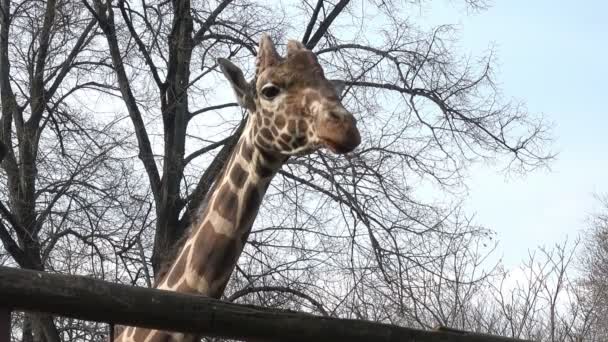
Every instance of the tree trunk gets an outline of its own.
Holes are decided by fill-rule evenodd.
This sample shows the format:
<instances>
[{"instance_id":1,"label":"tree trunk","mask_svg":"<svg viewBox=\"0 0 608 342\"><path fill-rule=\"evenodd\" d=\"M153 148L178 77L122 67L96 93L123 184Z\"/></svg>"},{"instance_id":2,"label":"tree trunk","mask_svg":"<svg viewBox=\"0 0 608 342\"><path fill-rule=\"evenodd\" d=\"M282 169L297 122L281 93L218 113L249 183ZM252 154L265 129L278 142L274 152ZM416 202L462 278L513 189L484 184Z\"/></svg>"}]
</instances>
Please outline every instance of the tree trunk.
<instances>
[{"instance_id":1,"label":"tree trunk","mask_svg":"<svg viewBox=\"0 0 608 342\"><path fill-rule=\"evenodd\" d=\"M153 270L157 275L162 262L185 231L186 227L180 226L179 215L184 203L180 197L180 185L183 175L183 166L187 126L189 117L188 92L190 73L190 62L193 46L192 32L193 24L189 0L174 1L174 13L172 29L169 39L170 49L165 93L161 94L166 100L162 109L164 136L163 174L161 182L160 201L157 202L157 224L152 259Z\"/></svg>"}]
</instances>

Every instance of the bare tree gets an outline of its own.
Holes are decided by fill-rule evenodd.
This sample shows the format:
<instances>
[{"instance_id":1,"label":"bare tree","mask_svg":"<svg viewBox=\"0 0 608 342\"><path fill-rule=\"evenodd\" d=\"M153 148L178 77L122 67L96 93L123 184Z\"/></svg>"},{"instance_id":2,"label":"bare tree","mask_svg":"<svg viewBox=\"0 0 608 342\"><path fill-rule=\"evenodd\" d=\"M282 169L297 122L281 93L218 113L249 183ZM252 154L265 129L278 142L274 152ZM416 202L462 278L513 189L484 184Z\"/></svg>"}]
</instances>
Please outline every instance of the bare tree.
<instances>
[{"instance_id":1,"label":"bare tree","mask_svg":"<svg viewBox=\"0 0 608 342\"><path fill-rule=\"evenodd\" d=\"M181 235L189 224L189 211L198 206L221 167L243 125L243 120L227 121L223 130L234 132L186 156L187 131L192 121L211 111L229 108L236 105L230 102L218 103L211 100L216 95L207 88L216 69L215 57L227 57L241 60L255 54L256 34L263 30L282 35L290 31L277 12L254 3L226 1L195 7L189 1L132 3L122 0L114 3L97 0L86 4L97 20L106 37L122 98L128 111L138 140L139 156L145 168L155 201L157 223L153 264L157 270L159 259ZM408 162L416 172L433 175L437 180L448 181L466 159L487 153L506 152L523 165L537 166L548 158L539 148L546 137L542 122L534 123L521 108L499 103L495 95L486 93L493 88L490 59L481 64L481 69L476 75L473 63L456 61L450 53L443 36L450 28L442 27L427 35L409 29L400 18L383 3L376 8L384 11L391 27L386 27L380 48L352 42L364 40L363 36L351 38L351 42L341 42L330 26L342 12L348 13L348 1L341 1L333 5L319 0L316 4L301 3L297 6L309 17L303 40L309 48L315 48L326 64L333 66L332 71L346 80L351 89L352 106L360 112L363 120L375 120L371 106L381 109L383 105L374 100L374 94L381 93L400 102L403 108L390 117L381 117L378 123L386 124L407 117L406 126L399 125L376 136L369 143L357 156L360 167L376 167L378 154L394 156L395 162ZM144 105L148 112L153 111L162 117L162 149L160 161L162 173L157 166L143 110ZM197 158L219 146L224 146L201 176L197 176L183 188L186 168ZM430 104L442 114L439 121L428 119L422 109ZM410 129L426 131L424 137L413 142L406 138ZM530 131L524 136L512 136L509 131L521 123ZM295 160L311 171L322 161L314 157L313 161ZM191 99L196 99L196 108L190 109ZM396 36L387 32L401 32ZM121 40L126 35L130 40Z\"/></svg>"},{"instance_id":2,"label":"bare tree","mask_svg":"<svg viewBox=\"0 0 608 342\"><path fill-rule=\"evenodd\" d=\"M608 297L608 217L607 213L608 203L608 199L604 196L598 196L597 199L600 205L600 210L589 217L589 227L585 230L585 242L580 257L580 261L582 273L582 284L583 290L580 302L593 309L594 314L591 318L591 327L598 340L605 340L608 336L608 320L606 319L608 312L608 305L606 305Z\"/></svg>"},{"instance_id":3,"label":"bare tree","mask_svg":"<svg viewBox=\"0 0 608 342\"><path fill-rule=\"evenodd\" d=\"M503 100L493 80L493 52L479 58L463 58L452 53L454 27L441 26L425 32L407 17L418 2L364 1L298 1L267 4L244 0L225 0L212 2L100 0L64 1L2 0L0 71L2 98L0 153L5 193L0 232L4 248L21 267L91 275L137 285L151 286L160 264L190 225L192 211L200 205L227 158L247 120L218 78L217 57L229 58L239 63L251 78L257 40L262 32L270 32L275 38L296 37L316 52L331 78L342 79L347 87L344 102L362 124L363 146L345 160L323 153L290 159L273 182L225 299L344 316L428 327L440 324L469 327L469 311L484 280L495 273L494 265L483 264L494 246L490 231L472 222L461 209L459 199L440 201L426 198L421 190L431 188L456 195L462 188L465 170L473 163L508 156L510 170L526 170L544 165L553 155L545 149L550 137L545 121L526 112L524 105ZM77 340L99 335L99 327L55 321L43 318L44 340L57 341L60 334ZM109 107L126 115L106 117L98 106ZM484 9L484 1L464 1L469 8ZM25 315L22 326L26 336L31 325ZM363 5L369 12L357 11Z\"/></svg>"},{"instance_id":4,"label":"bare tree","mask_svg":"<svg viewBox=\"0 0 608 342\"><path fill-rule=\"evenodd\" d=\"M97 53L95 21L80 4L70 1L5 1L0 5L0 69L1 117L0 143L1 147L0 236L4 250L12 257L4 263L31 269L85 274L114 279L114 268L107 274L107 263L112 260L113 252L130 234L125 232L122 211L127 210L134 199L126 197L125 186L133 185L133 172L122 156L130 143L129 136L118 117L94 118L78 101L99 90L108 91L116 87L99 80L94 72L98 66L106 64L106 57ZM63 323L58 327L48 315L27 313L19 318L23 322L21 334L24 341L61 341L69 335ZM137 196L139 190L130 192Z\"/></svg>"},{"instance_id":5,"label":"bare tree","mask_svg":"<svg viewBox=\"0 0 608 342\"><path fill-rule=\"evenodd\" d=\"M576 258L579 240L569 244L567 240L550 248L541 247L536 251L530 253L528 258L520 267L490 279L472 302L467 314L474 319L469 320L469 330L487 332L500 335L539 341L603 341L596 329L597 301L589 296L589 291L576 272Z\"/></svg>"}]
</instances>

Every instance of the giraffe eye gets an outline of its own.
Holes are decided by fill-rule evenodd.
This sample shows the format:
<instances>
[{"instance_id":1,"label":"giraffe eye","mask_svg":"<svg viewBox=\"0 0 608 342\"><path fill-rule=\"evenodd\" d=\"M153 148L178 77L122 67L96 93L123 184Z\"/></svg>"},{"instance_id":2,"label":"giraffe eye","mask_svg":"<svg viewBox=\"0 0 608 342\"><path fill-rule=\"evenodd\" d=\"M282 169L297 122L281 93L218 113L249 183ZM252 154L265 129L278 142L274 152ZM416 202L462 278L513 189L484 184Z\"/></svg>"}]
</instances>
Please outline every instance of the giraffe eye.
<instances>
[{"instance_id":1,"label":"giraffe eye","mask_svg":"<svg viewBox=\"0 0 608 342\"><path fill-rule=\"evenodd\" d=\"M262 96L268 100L271 100L275 98L281 92L280 88L273 84L266 84L261 90L261 92Z\"/></svg>"}]
</instances>

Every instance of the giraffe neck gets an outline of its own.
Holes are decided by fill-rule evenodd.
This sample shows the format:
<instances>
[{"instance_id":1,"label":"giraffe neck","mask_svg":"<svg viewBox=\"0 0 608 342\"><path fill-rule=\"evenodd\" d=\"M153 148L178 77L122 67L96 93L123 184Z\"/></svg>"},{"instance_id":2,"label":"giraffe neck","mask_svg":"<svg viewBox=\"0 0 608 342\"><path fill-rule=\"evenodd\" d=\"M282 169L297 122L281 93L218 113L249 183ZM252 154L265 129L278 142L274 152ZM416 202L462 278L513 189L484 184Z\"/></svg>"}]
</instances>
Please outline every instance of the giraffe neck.
<instances>
[{"instance_id":1,"label":"giraffe neck","mask_svg":"<svg viewBox=\"0 0 608 342\"><path fill-rule=\"evenodd\" d=\"M190 234L168 273L156 288L182 292L192 292L216 298L221 296L230 276L243 249L264 195L272 178L281 166L284 158L269 154L258 148L252 143L251 129L247 129L240 138L227 164L208 197L203 208L199 209L199 216L195 218Z\"/></svg>"},{"instance_id":2,"label":"giraffe neck","mask_svg":"<svg viewBox=\"0 0 608 342\"><path fill-rule=\"evenodd\" d=\"M264 195L272 178L287 158L267 153L253 144L253 120L250 119L226 165L192 223L189 235L165 276L157 284L155 288L184 293L193 293L215 298L221 297L246 242ZM148 342L163 341L182 342L195 340L194 336L133 327L125 329L115 342Z\"/></svg>"}]
</instances>

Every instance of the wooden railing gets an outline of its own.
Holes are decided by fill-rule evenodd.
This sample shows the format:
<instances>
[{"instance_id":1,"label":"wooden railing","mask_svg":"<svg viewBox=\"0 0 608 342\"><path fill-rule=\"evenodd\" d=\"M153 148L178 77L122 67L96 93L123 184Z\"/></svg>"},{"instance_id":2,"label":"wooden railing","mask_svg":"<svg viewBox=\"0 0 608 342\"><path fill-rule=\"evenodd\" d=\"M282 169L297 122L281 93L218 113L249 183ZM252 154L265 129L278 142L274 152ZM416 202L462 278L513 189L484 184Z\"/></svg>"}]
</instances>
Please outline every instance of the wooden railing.
<instances>
[{"instance_id":1,"label":"wooden railing","mask_svg":"<svg viewBox=\"0 0 608 342\"><path fill-rule=\"evenodd\" d=\"M324 317L298 312L270 309L257 306L235 304L200 296L188 295L146 288L128 286L80 276L70 276L4 267L0 267L0 341L10 341L10 311L33 311L86 320L136 326L235 339L274 341L341 341L410 342L441 341L445 342L484 341L491 342L524 341L514 339L442 328L429 331L367 321Z\"/></svg>"}]
</instances>

